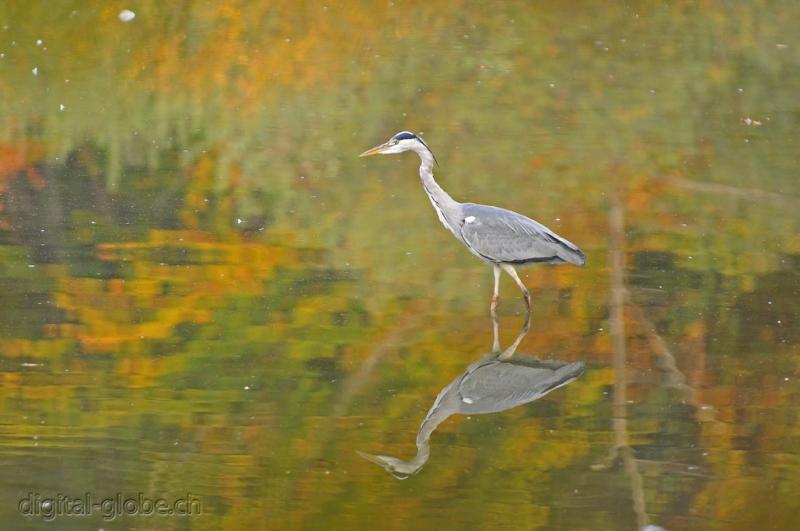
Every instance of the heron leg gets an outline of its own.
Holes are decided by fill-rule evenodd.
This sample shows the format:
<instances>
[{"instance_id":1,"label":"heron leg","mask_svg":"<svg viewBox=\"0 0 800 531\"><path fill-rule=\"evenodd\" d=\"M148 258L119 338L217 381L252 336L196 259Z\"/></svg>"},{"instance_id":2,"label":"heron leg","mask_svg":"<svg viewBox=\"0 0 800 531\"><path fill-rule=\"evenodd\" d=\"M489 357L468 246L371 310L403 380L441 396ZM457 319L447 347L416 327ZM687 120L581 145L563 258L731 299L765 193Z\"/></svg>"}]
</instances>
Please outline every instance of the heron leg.
<instances>
[{"instance_id":1,"label":"heron leg","mask_svg":"<svg viewBox=\"0 0 800 531\"><path fill-rule=\"evenodd\" d=\"M532 310L531 309L530 294L528 290L524 284L519 277L515 269L512 265L503 263L504 264L499 264L501 268L512 277L522 291L524 298L528 311Z\"/></svg>"},{"instance_id":2,"label":"heron leg","mask_svg":"<svg viewBox=\"0 0 800 531\"><path fill-rule=\"evenodd\" d=\"M497 357L498 360L506 360L513 356L517 348L529 330L531 321L531 311L528 307L524 324L513 343L501 353ZM496 347L495 352L499 352L499 343L497 349Z\"/></svg>"},{"instance_id":3,"label":"heron leg","mask_svg":"<svg viewBox=\"0 0 800 531\"><path fill-rule=\"evenodd\" d=\"M501 271L500 267L497 265L493 265L494 283L494 289L490 307L490 313L495 321L496 319L496 309L499 298L499 286Z\"/></svg>"},{"instance_id":4,"label":"heron leg","mask_svg":"<svg viewBox=\"0 0 800 531\"><path fill-rule=\"evenodd\" d=\"M500 353L501 349L499 338L499 323L496 312L493 310L491 314L492 324L493 338L493 342L492 353Z\"/></svg>"}]
</instances>

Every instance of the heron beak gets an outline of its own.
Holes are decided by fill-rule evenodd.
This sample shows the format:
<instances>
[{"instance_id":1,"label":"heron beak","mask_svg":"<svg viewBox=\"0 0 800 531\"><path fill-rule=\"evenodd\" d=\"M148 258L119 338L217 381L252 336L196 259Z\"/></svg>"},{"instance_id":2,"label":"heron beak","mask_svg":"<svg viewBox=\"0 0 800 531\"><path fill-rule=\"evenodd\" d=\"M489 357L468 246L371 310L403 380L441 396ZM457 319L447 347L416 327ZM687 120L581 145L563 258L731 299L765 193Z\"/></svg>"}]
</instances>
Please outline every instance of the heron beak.
<instances>
[{"instance_id":1,"label":"heron beak","mask_svg":"<svg viewBox=\"0 0 800 531\"><path fill-rule=\"evenodd\" d=\"M356 453L361 457L369 461L382 467L384 467L388 464L378 456L377 456L360 451L356 450Z\"/></svg>"},{"instance_id":2,"label":"heron beak","mask_svg":"<svg viewBox=\"0 0 800 531\"><path fill-rule=\"evenodd\" d=\"M387 143L385 143L378 146L372 148L360 154L359 157L365 157L372 156L378 154L382 154L383 150L387 148Z\"/></svg>"}]
</instances>

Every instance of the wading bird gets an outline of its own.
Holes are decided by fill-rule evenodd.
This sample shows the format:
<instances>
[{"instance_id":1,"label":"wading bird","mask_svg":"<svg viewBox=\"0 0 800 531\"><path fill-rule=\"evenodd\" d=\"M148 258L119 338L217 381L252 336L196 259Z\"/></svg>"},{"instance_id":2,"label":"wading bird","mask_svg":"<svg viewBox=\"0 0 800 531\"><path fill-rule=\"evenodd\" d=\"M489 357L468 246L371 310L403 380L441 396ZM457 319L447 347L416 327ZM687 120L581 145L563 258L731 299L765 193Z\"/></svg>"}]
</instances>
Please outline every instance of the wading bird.
<instances>
[{"instance_id":1,"label":"wading bird","mask_svg":"<svg viewBox=\"0 0 800 531\"><path fill-rule=\"evenodd\" d=\"M566 362L555 360L541 360L514 353L528 330L530 322L530 313L528 313L525 324L515 340L506 350L502 351L499 343L497 319L493 314L494 339L492 352L467 367L463 374L456 378L439 393L420 426L416 438L417 454L407 461L389 455L373 455L357 451L360 456L380 466L395 477L402 480L417 473L426 463L430 456L430 439L437 427L453 414L469 415L501 412L539 399L551 392L572 382L583 374L584 366L582 362Z\"/></svg>"},{"instance_id":2,"label":"wading bird","mask_svg":"<svg viewBox=\"0 0 800 531\"><path fill-rule=\"evenodd\" d=\"M530 293L517 274L514 266L531 263L569 263L581 266L585 263L585 255L576 245L558 235L543 225L521 214L498 207L469 203L458 203L435 182L432 171L435 157L425 142L413 132L404 131L395 135L386 142L362 153L361 157L383 154L393 154L409 151L417 152L421 162L419 172L422 184L442 224L475 255L493 266L494 278L494 289L490 309L494 314L499 297L499 282L501 269L510 275L522 291L528 309L530 310Z\"/></svg>"}]
</instances>

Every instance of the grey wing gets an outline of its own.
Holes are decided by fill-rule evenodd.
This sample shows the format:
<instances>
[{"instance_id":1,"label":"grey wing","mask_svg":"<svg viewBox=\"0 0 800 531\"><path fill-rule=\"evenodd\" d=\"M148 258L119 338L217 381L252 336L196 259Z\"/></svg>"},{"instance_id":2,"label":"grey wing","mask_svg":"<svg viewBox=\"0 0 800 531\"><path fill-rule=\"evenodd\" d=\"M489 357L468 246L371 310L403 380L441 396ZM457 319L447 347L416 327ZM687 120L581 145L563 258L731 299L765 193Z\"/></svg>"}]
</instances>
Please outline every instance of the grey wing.
<instances>
[{"instance_id":1,"label":"grey wing","mask_svg":"<svg viewBox=\"0 0 800 531\"><path fill-rule=\"evenodd\" d=\"M491 361L464 377L458 388L461 402L460 409L462 413L488 413L501 411L536 400L556 389L570 383L579 377L584 372L584 364L580 362L568 363L555 360L543 361L527 358L511 359L515 361Z\"/></svg>"},{"instance_id":2,"label":"grey wing","mask_svg":"<svg viewBox=\"0 0 800 531\"><path fill-rule=\"evenodd\" d=\"M516 263L541 262L557 263L566 262L582 266L585 262L585 255L577 246L556 234L542 224L515 212L496 207L468 203L463 205L460 231L466 245L476 254L492 262Z\"/></svg>"}]
</instances>

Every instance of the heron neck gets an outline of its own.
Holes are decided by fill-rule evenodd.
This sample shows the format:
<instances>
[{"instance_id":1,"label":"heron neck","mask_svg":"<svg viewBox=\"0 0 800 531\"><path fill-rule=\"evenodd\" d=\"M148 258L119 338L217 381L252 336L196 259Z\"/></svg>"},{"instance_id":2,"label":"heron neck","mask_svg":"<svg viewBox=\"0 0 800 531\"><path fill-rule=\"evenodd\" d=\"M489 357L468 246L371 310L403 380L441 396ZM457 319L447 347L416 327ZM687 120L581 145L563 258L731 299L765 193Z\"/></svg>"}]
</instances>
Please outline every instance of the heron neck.
<instances>
[{"instance_id":1,"label":"heron neck","mask_svg":"<svg viewBox=\"0 0 800 531\"><path fill-rule=\"evenodd\" d=\"M420 426L416 438L417 454L412 462L418 463L420 467L427 461L430 455L430 440L432 435L439 425L452 415L457 409L457 405L453 405L453 401L458 399L451 391L453 387L453 382L443 389L437 397Z\"/></svg>"},{"instance_id":2,"label":"heron neck","mask_svg":"<svg viewBox=\"0 0 800 531\"><path fill-rule=\"evenodd\" d=\"M440 409L434 410L432 408L420 426L416 439L416 444L418 451L422 451L423 448L429 452L429 442L432 435L438 426L452 414L452 411L444 411Z\"/></svg>"},{"instance_id":3,"label":"heron neck","mask_svg":"<svg viewBox=\"0 0 800 531\"><path fill-rule=\"evenodd\" d=\"M430 456L430 447L426 440L425 446L417 446L417 453L413 459L409 461L409 465L411 465L415 470L415 472L422 468L427 462Z\"/></svg>"},{"instance_id":4,"label":"heron neck","mask_svg":"<svg viewBox=\"0 0 800 531\"><path fill-rule=\"evenodd\" d=\"M426 422L424 421L417 435L416 441L417 453L407 464L412 472L410 473L416 473L428 460L430 456L430 438L438 423L432 426L428 426L429 429L426 429Z\"/></svg>"},{"instance_id":5,"label":"heron neck","mask_svg":"<svg viewBox=\"0 0 800 531\"><path fill-rule=\"evenodd\" d=\"M419 170L420 177L425 190L435 207L445 212L450 212L452 208L456 206L457 202L436 182L433 176L433 168L434 160L432 155L425 147L421 147L416 151L420 158L421 163Z\"/></svg>"}]
</instances>

